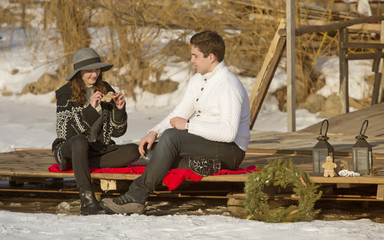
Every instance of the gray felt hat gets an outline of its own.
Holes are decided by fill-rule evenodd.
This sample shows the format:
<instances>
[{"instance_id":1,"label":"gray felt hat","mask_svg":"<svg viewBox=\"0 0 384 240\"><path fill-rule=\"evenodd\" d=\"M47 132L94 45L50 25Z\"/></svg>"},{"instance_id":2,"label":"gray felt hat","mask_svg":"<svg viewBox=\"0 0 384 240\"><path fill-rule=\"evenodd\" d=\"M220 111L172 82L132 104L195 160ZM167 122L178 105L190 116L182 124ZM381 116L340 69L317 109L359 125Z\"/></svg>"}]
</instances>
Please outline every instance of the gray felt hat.
<instances>
[{"instance_id":1,"label":"gray felt hat","mask_svg":"<svg viewBox=\"0 0 384 240\"><path fill-rule=\"evenodd\" d=\"M103 63L100 58L96 51L91 48L83 48L77 51L76 51L73 57L73 61L74 71L65 79L67 80L71 80L74 76L75 74L81 70L96 69L100 68L102 72L110 70L113 66L113 64L111 64Z\"/></svg>"}]
</instances>

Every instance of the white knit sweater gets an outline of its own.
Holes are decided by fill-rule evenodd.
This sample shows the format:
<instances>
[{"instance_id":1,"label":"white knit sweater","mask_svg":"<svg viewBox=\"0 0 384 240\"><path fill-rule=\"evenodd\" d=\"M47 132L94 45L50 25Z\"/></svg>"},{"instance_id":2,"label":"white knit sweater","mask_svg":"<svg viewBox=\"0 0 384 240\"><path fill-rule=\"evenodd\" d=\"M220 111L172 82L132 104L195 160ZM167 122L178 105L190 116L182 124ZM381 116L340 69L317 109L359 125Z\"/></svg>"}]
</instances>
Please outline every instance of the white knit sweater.
<instances>
[{"instance_id":1,"label":"white knit sweater","mask_svg":"<svg viewBox=\"0 0 384 240\"><path fill-rule=\"evenodd\" d=\"M250 115L250 110L248 97L247 93L239 79L228 69L222 61L213 71L204 75L197 73L190 80L184 94L183 98L173 111L151 130L157 132L160 136L166 129L171 128L170 119L174 117L181 117L189 120L189 127L188 132L205 138L212 141L225 142L235 142L242 150L247 151L250 135L249 127Z\"/></svg>"}]
</instances>

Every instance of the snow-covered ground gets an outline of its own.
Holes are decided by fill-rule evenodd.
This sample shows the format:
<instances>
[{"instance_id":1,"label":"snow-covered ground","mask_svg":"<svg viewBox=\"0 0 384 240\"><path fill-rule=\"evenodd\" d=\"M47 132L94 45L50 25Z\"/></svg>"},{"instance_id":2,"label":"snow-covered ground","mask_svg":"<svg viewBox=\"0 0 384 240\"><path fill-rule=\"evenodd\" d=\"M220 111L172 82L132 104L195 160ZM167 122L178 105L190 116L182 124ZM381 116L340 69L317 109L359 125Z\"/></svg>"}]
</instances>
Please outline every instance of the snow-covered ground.
<instances>
[{"instance_id":1,"label":"snow-covered ground","mask_svg":"<svg viewBox=\"0 0 384 240\"><path fill-rule=\"evenodd\" d=\"M37 214L0 211L0 239L113 239L293 239L297 240L312 239L384 239L384 226L367 219L352 221L320 221L273 224L224 216L190 216L182 215L166 216L124 215L80 216L62 216L51 214ZM0 90L14 92L12 96L0 96L0 152L12 151L16 148L49 148L56 135L55 130L55 105L50 101L55 97L53 92L43 95L17 95L26 84L35 81L45 72L53 72L56 66L45 62L43 53L36 55L32 49L27 47L21 32L15 32L11 41L9 32L2 31L0 43ZM175 93L159 96L145 94L139 97L137 102L127 98L128 105L129 125L127 133L121 138L116 139L117 143L136 142L145 135L146 131L166 115L178 101L182 94L182 88ZM255 124L254 130L287 131L287 114L279 111L276 98L271 97L266 100ZM366 96L370 89L364 85L364 78L371 73L371 63L366 61L352 61L350 67L350 95L357 98ZM326 86L318 92L326 96L338 89L338 57L321 59L318 64L319 71L326 78ZM323 120L303 109L297 109L296 118L298 130ZM189 71L179 71L186 66L170 64L168 71L171 79L182 83L189 75ZM271 84L270 91L285 85L286 77L285 72L279 68ZM254 79L241 78L249 93ZM12 73L14 69L18 69L18 73Z\"/></svg>"},{"instance_id":2,"label":"snow-covered ground","mask_svg":"<svg viewBox=\"0 0 384 240\"><path fill-rule=\"evenodd\" d=\"M145 240L182 239L195 240L228 239L293 240L326 240L330 239L349 240L383 239L384 233L384 226L366 219L351 221L320 221L289 223L267 223L221 216L188 216L184 215L166 216L155 216L133 215L129 216L117 215L75 216L61 216L45 214L33 214L1 212L0 217L0 238L5 240L44 240L103 239L107 240L118 239L140 239Z\"/></svg>"}]
</instances>

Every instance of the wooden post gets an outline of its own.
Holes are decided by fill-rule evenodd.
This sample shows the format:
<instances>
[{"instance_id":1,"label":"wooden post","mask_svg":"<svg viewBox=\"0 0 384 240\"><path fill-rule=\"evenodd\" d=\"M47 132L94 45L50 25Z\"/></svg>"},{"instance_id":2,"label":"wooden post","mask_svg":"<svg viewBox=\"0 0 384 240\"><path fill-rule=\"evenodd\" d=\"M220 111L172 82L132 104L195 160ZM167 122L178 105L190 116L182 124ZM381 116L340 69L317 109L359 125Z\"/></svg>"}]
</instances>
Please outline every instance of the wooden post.
<instances>
[{"instance_id":1,"label":"wooden post","mask_svg":"<svg viewBox=\"0 0 384 240\"><path fill-rule=\"evenodd\" d=\"M287 33L287 75L287 115L288 132L295 132L296 130L295 102L295 0L290 0L286 2Z\"/></svg>"},{"instance_id":2,"label":"wooden post","mask_svg":"<svg viewBox=\"0 0 384 240\"><path fill-rule=\"evenodd\" d=\"M380 83L382 76L381 68L382 64L382 62L381 55L377 55L374 59L372 70L375 74L374 80L373 91L371 101L371 105L377 104L378 103L380 87ZM376 49L377 53L381 53L382 51L382 49Z\"/></svg>"},{"instance_id":3,"label":"wooden post","mask_svg":"<svg viewBox=\"0 0 384 240\"><path fill-rule=\"evenodd\" d=\"M348 113L349 111L349 102L348 83L348 61L346 57L347 52L347 48L345 48L345 45L348 41L348 29L346 28L341 28L339 31L339 60L340 80L339 93L342 107L341 112L342 113Z\"/></svg>"},{"instance_id":4,"label":"wooden post","mask_svg":"<svg viewBox=\"0 0 384 240\"><path fill-rule=\"evenodd\" d=\"M378 99L378 103L382 102L383 98L384 98L383 94L384 88L384 75L382 73L384 69L384 62L382 59L380 66L378 67L380 67L381 79L380 87ZM381 27L380 42L383 43L384 43L384 21L381 21Z\"/></svg>"},{"instance_id":5,"label":"wooden post","mask_svg":"<svg viewBox=\"0 0 384 240\"><path fill-rule=\"evenodd\" d=\"M22 27L25 32L26 30L26 3L24 2L21 3L22 7L22 11L21 15L22 13L21 19L22 17Z\"/></svg>"},{"instance_id":6,"label":"wooden post","mask_svg":"<svg viewBox=\"0 0 384 240\"><path fill-rule=\"evenodd\" d=\"M44 30L48 29L47 28L47 15L49 4L49 2L45 2L43 5L44 10L43 25Z\"/></svg>"},{"instance_id":7,"label":"wooden post","mask_svg":"<svg viewBox=\"0 0 384 240\"><path fill-rule=\"evenodd\" d=\"M116 180L106 179L100 179L100 185L101 189L105 192L112 190L117 190Z\"/></svg>"}]
</instances>

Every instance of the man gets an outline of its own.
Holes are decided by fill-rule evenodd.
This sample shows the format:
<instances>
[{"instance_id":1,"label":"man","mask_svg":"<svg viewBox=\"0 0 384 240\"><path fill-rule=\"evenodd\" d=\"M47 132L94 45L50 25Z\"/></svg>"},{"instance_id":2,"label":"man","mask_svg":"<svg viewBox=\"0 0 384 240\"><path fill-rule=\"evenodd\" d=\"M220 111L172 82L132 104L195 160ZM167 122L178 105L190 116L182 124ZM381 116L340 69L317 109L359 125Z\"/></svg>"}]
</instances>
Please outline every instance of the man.
<instances>
[{"instance_id":1,"label":"man","mask_svg":"<svg viewBox=\"0 0 384 240\"><path fill-rule=\"evenodd\" d=\"M149 195L162 180L171 168L179 168L190 169L199 174L205 176L223 169L234 170L241 164L248 146L250 135L249 127L250 113L248 95L240 81L224 64L225 45L221 36L211 30L195 34L191 39L191 62L198 72L191 78L181 101L170 114L152 129L141 141L139 145L139 151L142 156L153 147L152 156L143 174L132 183L127 193L115 198L103 198L104 207L116 213L143 213L144 205ZM154 147L154 142L159 139Z\"/></svg>"}]
</instances>

